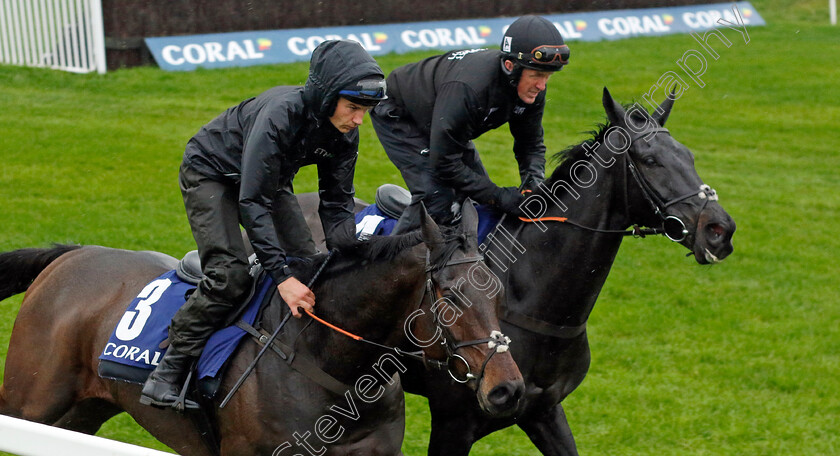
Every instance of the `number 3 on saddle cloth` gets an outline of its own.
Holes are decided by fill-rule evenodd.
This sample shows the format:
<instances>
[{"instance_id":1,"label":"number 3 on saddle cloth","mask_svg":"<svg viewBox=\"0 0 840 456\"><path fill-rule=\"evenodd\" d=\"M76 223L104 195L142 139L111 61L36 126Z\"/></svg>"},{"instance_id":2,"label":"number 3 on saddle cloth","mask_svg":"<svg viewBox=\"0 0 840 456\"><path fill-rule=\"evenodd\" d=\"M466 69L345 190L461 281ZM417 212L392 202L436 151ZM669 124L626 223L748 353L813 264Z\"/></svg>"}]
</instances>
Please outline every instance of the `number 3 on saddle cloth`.
<instances>
[{"instance_id":1,"label":"number 3 on saddle cloth","mask_svg":"<svg viewBox=\"0 0 840 456\"><path fill-rule=\"evenodd\" d=\"M377 189L375 196L375 203L368 206L355 215L356 235L359 239L365 239L372 235L390 235L402 213L410 202L411 196L409 192L401 187L391 184L384 184ZM499 213L490 207L482 205L475 205L479 216L478 235L477 239L479 246L486 237L497 225L501 217Z\"/></svg>"},{"instance_id":2,"label":"number 3 on saddle cloth","mask_svg":"<svg viewBox=\"0 0 840 456\"><path fill-rule=\"evenodd\" d=\"M101 377L134 383L143 384L150 373L156 367L166 350L169 326L173 316L196 287L196 276L183 273L183 265L191 254L197 256L191 251L179 267L180 271L172 270L158 277L147 285L129 305L101 354L98 372ZM199 390L206 396L212 398L218 385L222 368L247 332L236 326L229 326L214 333L208 341L196 367ZM262 306L270 300L273 283L268 274L262 273L262 268L257 268L260 272L256 276L254 289L249 300L240 311L238 319L252 326Z\"/></svg>"}]
</instances>

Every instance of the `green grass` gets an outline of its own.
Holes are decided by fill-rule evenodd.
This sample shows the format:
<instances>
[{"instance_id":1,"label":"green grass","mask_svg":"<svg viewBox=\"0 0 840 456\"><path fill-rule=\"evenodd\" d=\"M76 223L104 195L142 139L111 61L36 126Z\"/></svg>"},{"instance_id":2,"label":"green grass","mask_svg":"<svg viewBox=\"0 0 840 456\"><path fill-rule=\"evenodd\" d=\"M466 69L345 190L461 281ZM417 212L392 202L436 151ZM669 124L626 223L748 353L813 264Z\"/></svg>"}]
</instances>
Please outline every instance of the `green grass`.
<instances>
[{"instance_id":1,"label":"green grass","mask_svg":"<svg viewBox=\"0 0 840 456\"><path fill-rule=\"evenodd\" d=\"M840 299L837 292L840 206L840 69L840 29L828 25L825 1L786 2L770 0L752 2L769 26L750 28L748 45L730 30L731 48L719 47L720 60L709 62L702 89L686 78L691 88L678 100L668 125L675 137L695 152L698 172L721 195L721 202L738 223L734 254L721 265L700 267L684 256L685 250L660 238L625 242L589 323L593 360L589 376L564 404L581 453L627 455L840 455ZM274 85L303 83L306 64L188 72L167 73L154 68L134 68L97 76L0 66L0 218L0 250L67 242L161 251L177 257L193 247L175 180L185 140L220 111ZM551 79L545 124L546 142L551 153L579 140L604 116L599 97L605 85L619 101L638 100L665 71L681 72L675 61L697 44L686 35L592 43L572 42L573 63ZM370 200L378 184L402 182L367 123L362 130L362 146L356 181L358 196ZM484 162L496 183L515 186L517 177L506 127L476 141ZM521 431L511 428L477 442L473 455L528 455L537 453ZM424 398L409 397L406 454L424 454L429 432ZM164 448L123 414L107 424L98 435L157 448ZM0 302L0 364L1 368L21 295ZM428 53L378 58L386 72ZM295 181L299 192L316 190L315 170L304 170Z\"/></svg>"}]
</instances>

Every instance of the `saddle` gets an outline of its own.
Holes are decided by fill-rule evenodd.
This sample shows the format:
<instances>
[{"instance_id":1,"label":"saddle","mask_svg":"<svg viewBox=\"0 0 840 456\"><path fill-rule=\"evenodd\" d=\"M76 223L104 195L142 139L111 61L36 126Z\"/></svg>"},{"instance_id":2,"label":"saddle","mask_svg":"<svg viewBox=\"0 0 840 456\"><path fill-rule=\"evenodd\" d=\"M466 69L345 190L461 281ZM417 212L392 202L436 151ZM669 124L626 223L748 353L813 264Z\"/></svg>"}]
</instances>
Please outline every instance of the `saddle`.
<instances>
[{"instance_id":1,"label":"saddle","mask_svg":"<svg viewBox=\"0 0 840 456\"><path fill-rule=\"evenodd\" d=\"M381 212L391 218L398 220L411 201L411 195L409 191L397 185L391 184L384 184L377 188L375 196L375 203Z\"/></svg>"},{"instance_id":2,"label":"saddle","mask_svg":"<svg viewBox=\"0 0 840 456\"><path fill-rule=\"evenodd\" d=\"M401 216L411 202L411 193L398 185L390 184L384 184L377 189L375 196L375 203L358 212L355 217L357 238L364 240L372 235L390 235ZM493 229L495 229L501 219L501 213L491 207L479 204L475 206L479 214L478 237L478 243L482 244Z\"/></svg>"}]
</instances>

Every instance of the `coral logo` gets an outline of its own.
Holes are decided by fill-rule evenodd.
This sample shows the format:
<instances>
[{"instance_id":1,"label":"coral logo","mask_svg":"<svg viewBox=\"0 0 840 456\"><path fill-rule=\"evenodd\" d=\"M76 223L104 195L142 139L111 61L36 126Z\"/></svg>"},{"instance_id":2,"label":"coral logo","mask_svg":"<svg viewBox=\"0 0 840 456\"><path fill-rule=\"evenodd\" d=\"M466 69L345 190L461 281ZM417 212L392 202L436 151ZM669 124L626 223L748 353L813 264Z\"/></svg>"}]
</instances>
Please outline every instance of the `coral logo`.
<instances>
[{"instance_id":1,"label":"coral logo","mask_svg":"<svg viewBox=\"0 0 840 456\"><path fill-rule=\"evenodd\" d=\"M752 17L752 11L749 9L744 9L743 12L743 16L749 18L751 15Z\"/></svg>"},{"instance_id":2,"label":"coral logo","mask_svg":"<svg viewBox=\"0 0 840 456\"><path fill-rule=\"evenodd\" d=\"M258 50L261 51L270 50L272 43L270 40L262 38L261 38L257 40Z\"/></svg>"},{"instance_id":3,"label":"coral logo","mask_svg":"<svg viewBox=\"0 0 840 456\"><path fill-rule=\"evenodd\" d=\"M181 46L172 44L164 46L160 51L163 59L167 64L175 66L186 64L199 65L207 63L226 62L261 59L266 55L258 51L259 44L249 39L244 40L221 42L211 41L199 43L191 43Z\"/></svg>"},{"instance_id":4,"label":"coral logo","mask_svg":"<svg viewBox=\"0 0 840 456\"><path fill-rule=\"evenodd\" d=\"M673 16L672 16L669 14L663 14L662 17L666 25L670 25L674 20Z\"/></svg>"},{"instance_id":5,"label":"coral logo","mask_svg":"<svg viewBox=\"0 0 840 456\"><path fill-rule=\"evenodd\" d=\"M486 26L480 26L479 29L479 35L482 37L486 37L490 35L491 33L491 28Z\"/></svg>"},{"instance_id":6,"label":"coral logo","mask_svg":"<svg viewBox=\"0 0 840 456\"><path fill-rule=\"evenodd\" d=\"M580 20L576 20L575 22L574 20L575 28L578 31L582 31L586 29L587 25L588 24L584 21Z\"/></svg>"},{"instance_id":7,"label":"coral logo","mask_svg":"<svg viewBox=\"0 0 840 456\"><path fill-rule=\"evenodd\" d=\"M375 33L374 34L374 40L376 44L380 44L386 42L388 38L387 35L388 34L377 32Z\"/></svg>"}]
</instances>

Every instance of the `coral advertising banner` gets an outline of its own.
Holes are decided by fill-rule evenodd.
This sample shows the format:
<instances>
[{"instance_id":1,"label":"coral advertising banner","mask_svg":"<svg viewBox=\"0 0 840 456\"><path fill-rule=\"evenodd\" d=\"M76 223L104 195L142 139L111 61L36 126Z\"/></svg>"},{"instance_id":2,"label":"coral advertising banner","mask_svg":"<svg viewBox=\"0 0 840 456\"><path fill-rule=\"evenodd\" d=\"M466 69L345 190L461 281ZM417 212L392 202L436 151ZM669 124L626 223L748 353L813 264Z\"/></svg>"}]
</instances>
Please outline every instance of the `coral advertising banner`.
<instances>
[{"instance_id":1,"label":"coral advertising banner","mask_svg":"<svg viewBox=\"0 0 840 456\"><path fill-rule=\"evenodd\" d=\"M179 71L200 68L214 68L308 61L311 51L323 41L333 39L348 39L358 41L372 56L423 50L447 50L498 47L507 28L517 17L337 27L255 31L183 36L150 37L144 39L159 66L166 70ZM737 2L674 7L618 10L547 15L542 16L552 21L567 41L589 41L610 40L638 36L651 36L680 33L699 32L713 28L743 29L747 26L765 25L764 21L749 2Z\"/></svg>"}]
</instances>

